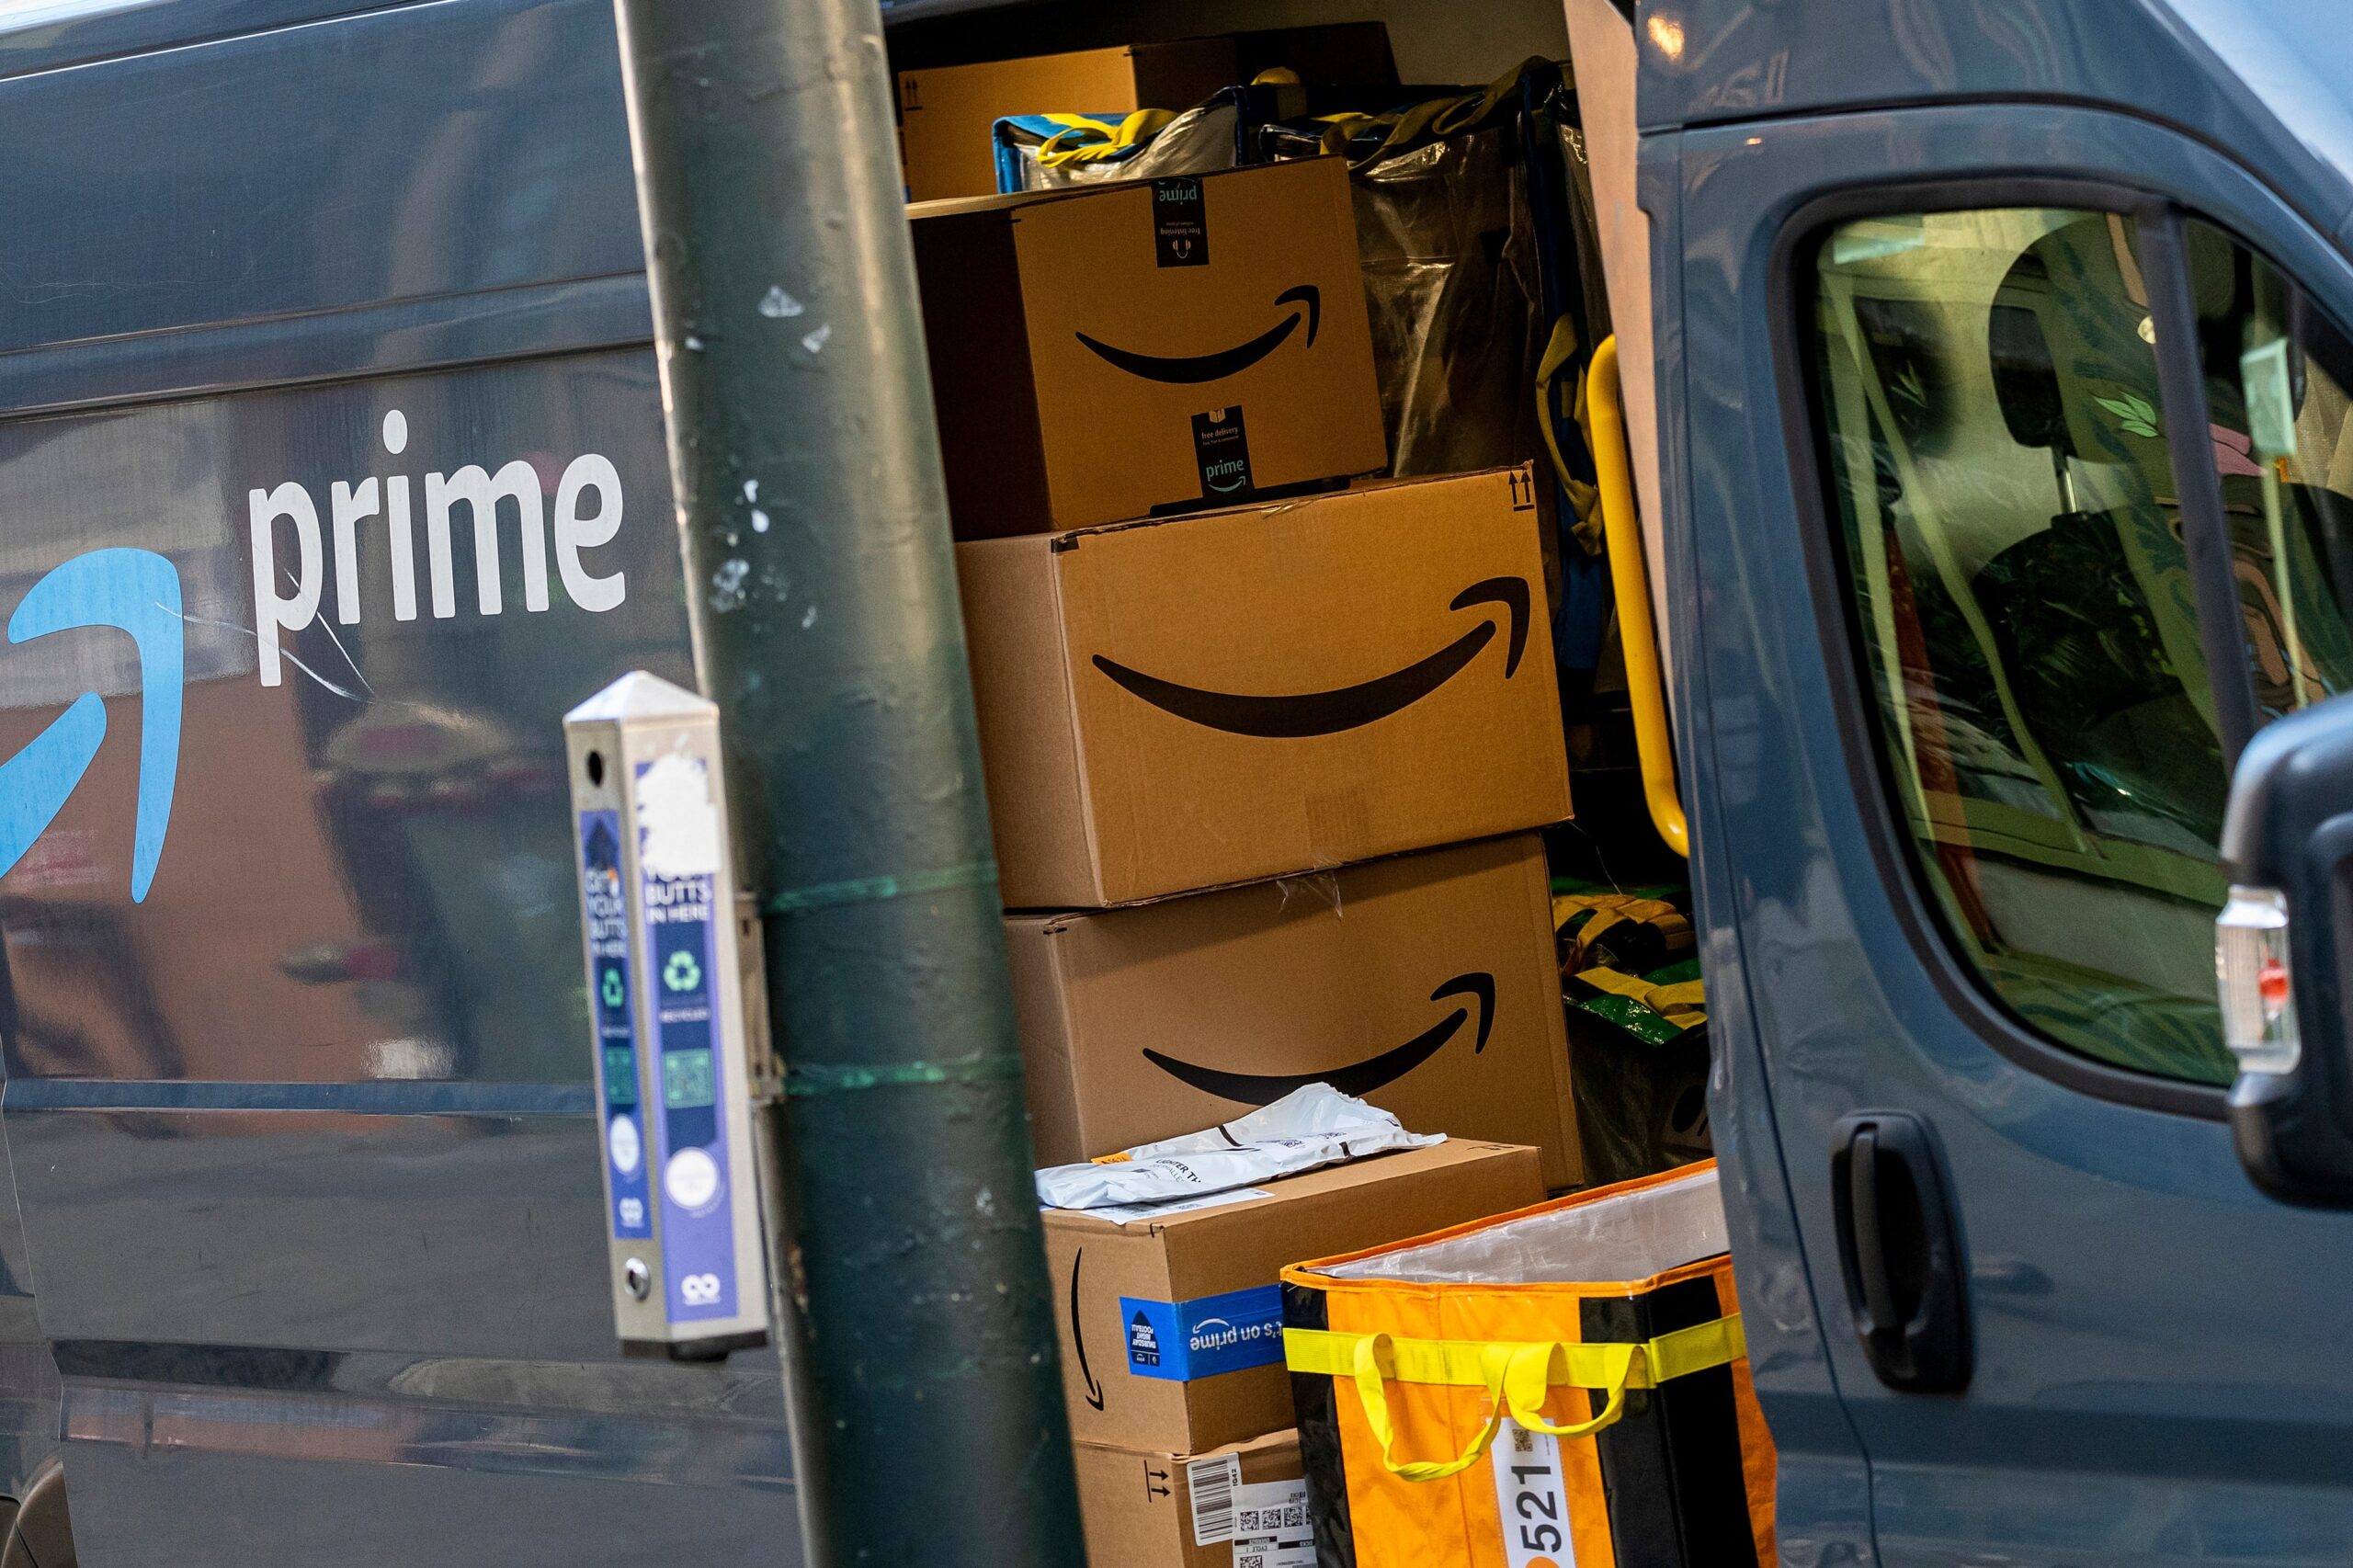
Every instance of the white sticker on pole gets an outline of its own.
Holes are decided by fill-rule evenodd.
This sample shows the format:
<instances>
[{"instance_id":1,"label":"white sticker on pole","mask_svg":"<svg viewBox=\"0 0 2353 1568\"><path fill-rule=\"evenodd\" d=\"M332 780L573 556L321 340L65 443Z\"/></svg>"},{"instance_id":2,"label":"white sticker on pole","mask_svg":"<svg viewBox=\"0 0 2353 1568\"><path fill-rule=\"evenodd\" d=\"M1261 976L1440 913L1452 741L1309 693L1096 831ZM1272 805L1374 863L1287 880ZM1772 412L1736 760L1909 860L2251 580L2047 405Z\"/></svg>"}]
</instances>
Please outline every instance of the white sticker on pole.
<instances>
[{"instance_id":1,"label":"white sticker on pole","mask_svg":"<svg viewBox=\"0 0 2353 1568\"><path fill-rule=\"evenodd\" d=\"M646 1108L652 1132L652 1168L661 1197L665 1319L673 1325L736 1316L739 1299L733 1193L726 1183L728 1119L719 1101L727 1085L719 1060L717 922L727 915L716 907L715 881L722 853L709 766L704 758L681 751L635 765L635 790L646 989L654 1000L654 1046L660 1103Z\"/></svg>"},{"instance_id":2,"label":"white sticker on pole","mask_svg":"<svg viewBox=\"0 0 2353 1568\"><path fill-rule=\"evenodd\" d=\"M1506 1416L1490 1450L1507 1568L1575 1568L1559 1440L1547 1434L1532 1432Z\"/></svg>"}]
</instances>

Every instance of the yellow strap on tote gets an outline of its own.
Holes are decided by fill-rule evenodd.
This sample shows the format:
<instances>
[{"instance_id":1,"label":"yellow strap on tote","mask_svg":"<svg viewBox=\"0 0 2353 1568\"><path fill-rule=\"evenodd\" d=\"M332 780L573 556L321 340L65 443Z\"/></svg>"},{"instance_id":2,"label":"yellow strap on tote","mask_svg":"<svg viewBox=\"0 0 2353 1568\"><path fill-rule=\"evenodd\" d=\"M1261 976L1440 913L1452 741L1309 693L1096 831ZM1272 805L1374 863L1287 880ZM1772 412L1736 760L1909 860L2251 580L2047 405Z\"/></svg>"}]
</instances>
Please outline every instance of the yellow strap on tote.
<instances>
[{"instance_id":1,"label":"yellow strap on tote","mask_svg":"<svg viewBox=\"0 0 2353 1568\"><path fill-rule=\"evenodd\" d=\"M1488 1342L1400 1338L1384 1333L1358 1334L1293 1328L1285 1329L1286 1361L1290 1370L1351 1380L1356 1384L1369 1426L1392 1473L1412 1482L1434 1481L1461 1472L1485 1454L1506 1415L1527 1429L1572 1439L1594 1435L1621 1418L1626 1392L1737 1360L1746 1354L1740 1316L1733 1314L1641 1342ZM1488 1416L1463 1453L1446 1460L1398 1460L1386 1386L1388 1381L1485 1389L1490 1403ZM1552 1425L1540 1414L1551 1387L1577 1387L1606 1392L1604 1409L1586 1422Z\"/></svg>"},{"instance_id":2,"label":"yellow strap on tote","mask_svg":"<svg viewBox=\"0 0 2353 1568\"><path fill-rule=\"evenodd\" d=\"M1384 1464L1392 1472L1410 1482L1434 1481L1456 1474L1477 1461L1493 1443L1505 1410L1503 1392L1513 1347L1506 1345L1461 1345L1477 1361L1474 1376L1456 1380L1489 1389L1492 1403L1485 1422L1465 1451L1451 1460L1398 1460L1394 1455L1394 1429L1390 1418L1382 1363L1384 1348L1393 1353L1395 1343L1387 1334L1334 1337L1352 1339L1349 1372L1357 1385L1368 1425L1381 1447ZM1290 1335L1305 1331L1286 1330L1287 1353Z\"/></svg>"},{"instance_id":3,"label":"yellow strap on tote","mask_svg":"<svg viewBox=\"0 0 2353 1568\"><path fill-rule=\"evenodd\" d=\"M1064 127L1039 146L1036 156L1040 166L1051 168L1074 163L1090 163L1112 157L1139 142L1150 140L1176 118L1176 111L1143 108L1130 113L1108 133L1099 122L1083 117L1056 114L1043 117Z\"/></svg>"}]
</instances>

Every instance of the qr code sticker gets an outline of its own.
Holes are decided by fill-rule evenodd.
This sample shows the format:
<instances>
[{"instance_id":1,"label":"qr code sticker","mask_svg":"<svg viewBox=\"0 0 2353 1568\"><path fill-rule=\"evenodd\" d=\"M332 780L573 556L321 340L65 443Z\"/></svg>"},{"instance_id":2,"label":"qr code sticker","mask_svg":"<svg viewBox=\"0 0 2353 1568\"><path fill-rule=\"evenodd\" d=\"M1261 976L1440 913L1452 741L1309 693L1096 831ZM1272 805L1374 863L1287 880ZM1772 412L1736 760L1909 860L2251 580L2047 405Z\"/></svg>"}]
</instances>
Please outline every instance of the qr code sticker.
<instances>
[{"instance_id":1,"label":"qr code sticker","mask_svg":"<svg viewBox=\"0 0 2353 1568\"><path fill-rule=\"evenodd\" d=\"M1262 1511L1257 1509L1242 1509L1238 1511L1236 1529L1241 1534L1256 1534L1260 1532Z\"/></svg>"},{"instance_id":2,"label":"qr code sticker","mask_svg":"<svg viewBox=\"0 0 2353 1568\"><path fill-rule=\"evenodd\" d=\"M1253 1553L1235 1557L1235 1568L1265 1568L1266 1561L1264 1553Z\"/></svg>"},{"instance_id":3,"label":"qr code sticker","mask_svg":"<svg viewBox=\"0 0 2353 1568\"><path fill-rule=\"evenodd\" d=\"M1280 1527L1284 1528L1297 1528L1305 1525L1305 1509L1297 1504L1283 1507Z\"/></svg>"}]
</instances>

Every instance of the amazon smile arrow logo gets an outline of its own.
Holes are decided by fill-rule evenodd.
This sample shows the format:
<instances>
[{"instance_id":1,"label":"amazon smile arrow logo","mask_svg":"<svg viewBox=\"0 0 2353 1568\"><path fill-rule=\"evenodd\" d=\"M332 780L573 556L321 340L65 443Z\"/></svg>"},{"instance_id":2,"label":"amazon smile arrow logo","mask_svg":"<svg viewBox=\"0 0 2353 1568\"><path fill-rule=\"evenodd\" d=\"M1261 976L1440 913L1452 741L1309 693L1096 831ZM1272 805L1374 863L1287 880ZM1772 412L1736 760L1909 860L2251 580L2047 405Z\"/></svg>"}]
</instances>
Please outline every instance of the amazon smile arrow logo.
<instances>
[{"instance_id":1,"label":"amazon smile arrow logo","mask_svg":"<svg viewBox=\"0 0 2353 1568\"><path fill-rule=\"evenodd\" d=\"M1326 1083L1342 1093L1360 1098L1402 1077L1438 1052L1458 1033L1469 1015L1468 1009L1458 1006L1444 1019L1402 1045L1342 1068L1296 1074L1263 1074L1234 1073L1201 1066L1146 1048L1142 1054L1158 1068L1194 1088L1233 1101L1263 1107L1311 1083ZM1483 1052L1492 1028L1495 982L1490 972L1478 971L1454 976L1431 993L1432 1002L1460 995L1471 998L1478 1016L1473 1054Z\"/></svg>"},{"instance_id":2,"label":"amazon smile arrow logo","mask_svg":"<svg viewBox=\"0 0 2353 1568\"><path fill-rule=\"evenodd\" d=\"M33 585L8 621L7 641L17 644L63 630L110 626L131 635L138 655L142 710L131 887L134 902L142 902L153 878L168 825L175 789L181 725L185 628L178 573L167 558L143 549L112 548L92 551L57 566ZM85 690L51 723L0 768L0 876L11 869L54 819L92 763L108 729L105 704L97 692Z\"/></svg>"},{"instance_id":3,"label":"amazon smile arrow logo","mask_svg":"<svg viewBox=\"0 0 2353 1568\"><path fill-rule=\"evenodd\" d=\"M1212 381L1234 375L1261 360L1289 338L1304 319L1307 347L1313 346L1320 322L1320 290L1314 285L1300 285L1285 290L1275 299L1277 306L1304 306L1288 312L1279 324L1245 344L1209 354L1188 357L1154 357L1108 345L1082 332L1074 334L1078 341L1112 366L1140 378L1170 384L1190 384Z\"/></svg>"},{"instance_id":4,"label":"amazon smile arrow logo","mask_svg":"<svg viewBox=\"0 0 2353 1568\"><path fill-rule=\"evenodd\" d=\"M1069 1310L1073 1340L1080 1369L1086 1386L1086 1402L1099 1412L1105 1408L1104 1391L1089 1368L1085 1344L1080 1310L1080 1271L1084 1255L1083 1246L1074 1254L1069 1288Z\"/></svg>"},{"instance_id":5,"label":"amazon smile arrow logo","mask_svg":"<svg viewBox=\"0 0 2353 1568\"><path fill-rule=\"evenodd\" d=\"M1324 691L1273 696L1225 693L1181 685L1142 673L1097 653L1091 663L1121 688L1172 715L1211 729L1259 738L1302 738L1332 734L1376 722L1425 698L1465 668L1495 636L1495 620L1485 619L1448 645L1406 667L1366 682ZM1505 608L1509 630L1504 671L1506 680L1515 676L1525 650L1529 611L1529 585L1518 577L1498 577L1475 583L1450 600L1450 610L1492 603Z\"/></svg>"}]
</instances>

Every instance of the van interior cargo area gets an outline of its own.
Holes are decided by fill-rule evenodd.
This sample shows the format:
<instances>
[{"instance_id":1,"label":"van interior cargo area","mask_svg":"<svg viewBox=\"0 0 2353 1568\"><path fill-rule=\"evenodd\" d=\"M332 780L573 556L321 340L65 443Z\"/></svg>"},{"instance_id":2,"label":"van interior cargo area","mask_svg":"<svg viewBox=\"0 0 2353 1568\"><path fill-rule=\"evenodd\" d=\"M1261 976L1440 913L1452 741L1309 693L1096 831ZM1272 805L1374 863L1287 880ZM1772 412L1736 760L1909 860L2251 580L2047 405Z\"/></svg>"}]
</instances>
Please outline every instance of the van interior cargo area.
<instances>
[{"instance_id":1,"label":"van interior cargo area","mask_svg":"<svg viewBox=\"0 0 2353 1568\"><path fill-rule=\"evenodd\" d=\"M1420 1131L1540 1152L1542 1188L1592 1199L1456 1226L1402 1225L1424 1150L1097 1217L1049 1209L1049 1267L1066 1291L1064 1393L1082 1450L1082 1517L1097 1560L1223 1562L1128 1496L1129 1467L1184 1469L1190 1494L1243 1485L1230 1446L1296 1423L1299 1442L1256 1457L1267 1518L1299 1517L1297 1536L1231 1537L1236 1564L1351 1560L1334 1404L1285 1357L1283 1335L1324 1333L1320 1305L1281 1295L1249 1250L1222 1245L1222 1273L1142 1268L1181 1241L1266 1232L1294 1259L1381 1246L1332 1276L1434 1286L1643 1280L1724 1255L1727 1245L1706 1112L1707 1017L1652 617L1620 618L1619 597L1652 607L1636 494L1646 489L1648 339L1621 379L1610 337L1648 239L1631 222L1632 52L1610 0L1484 0L1472 11L1323 3L1281 9L1028 5L975 11L911 0L891 28L901 141L1034 1133L1043 1163L1129 1159L1133 1145L1227 1124L1301 1085L1322 1082ZM1574 1313L1529 1318L1529 1333L1642 1339L1647 1317L1575 1324ZM1302 1206L1324 1187L1362 1192L1368 1232ZM1406 1516L1449 1516L1451 1492L1400 1492ZM1583 9L1597 61L1590 89L1569 34Z\"/></svg>"}]
</instances>

